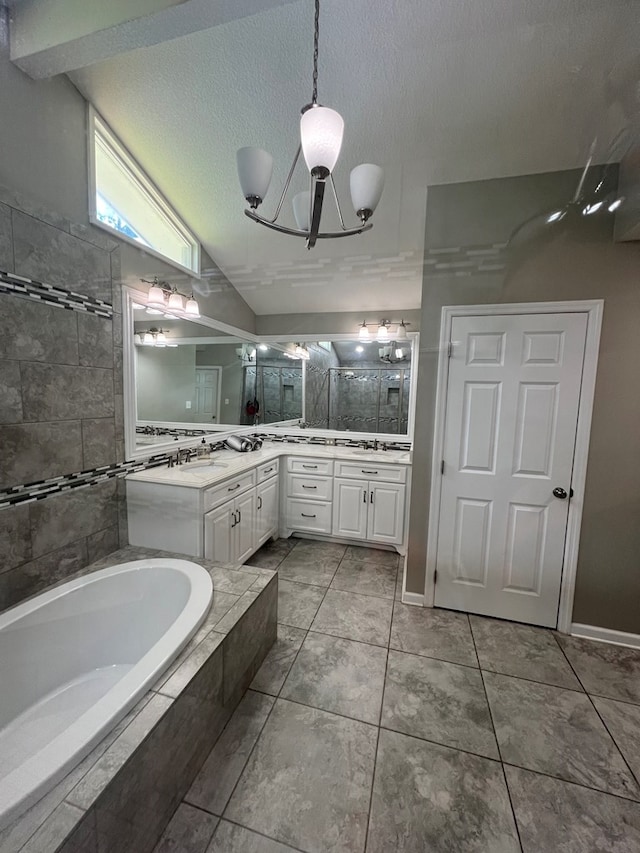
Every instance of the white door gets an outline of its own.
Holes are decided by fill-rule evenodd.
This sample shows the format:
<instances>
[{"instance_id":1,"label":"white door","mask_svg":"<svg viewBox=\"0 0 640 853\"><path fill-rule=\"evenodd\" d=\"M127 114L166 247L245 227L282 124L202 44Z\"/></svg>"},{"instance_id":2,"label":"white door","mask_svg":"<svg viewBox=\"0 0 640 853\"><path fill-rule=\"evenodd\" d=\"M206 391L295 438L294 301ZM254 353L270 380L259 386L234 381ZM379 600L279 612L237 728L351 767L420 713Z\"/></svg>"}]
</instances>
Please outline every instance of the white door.
<instances>
[{"instance_id":1,"label":"white door","mask_svg":"<svg viewBox=\"0 0 640 853\"><path fill-rule=\"evenodd\" d=\"M277 531L278 523L278 476L258 485L256 489L256 536L254 544L256 548L261 545L272 535Z\"/></svg>"},{"instance_id":2,"label":"white door","mask_svg":"<svg viewBox=\"0 0 640 853\"><path fill-rule=\"evenodd\" d=\"M367 529L368 501L369 497L368 482L351 479L336 478L334 482L334 494L332 534L338 536L356 539L367 539Z\"/></svg>"},{"instance_id":3,"label":"white door","mask_svg":"<svg viewBox=\"0 0 640 853\"><path fill-rule=\"evenodd\" d=\"M437 555L435 605L551 627L556 627L587 325L587 313L560 313L466 317L454 318L447 393L444 454Z\"/></svg>"},{"instance_id":4,"label":"white door","mask_svg":"<svg viewBox=\"0 0 640 853\"><path fill-rule=\"evenodd\" d=\"M237 523L233 531L236 537L236 548L233 562L241 564L253 553L254 547L255 525L256 521L255 516L256 497L254 488L247 493L247 494L236 499L235 504Z\"/></svg>"},{"instance_id":5,"label":"white door","mask_svg":"<svg viewBox=\"0 0 640 853\"><path fill-rule=\"evenodd\" d=\"M230 501L204 515L204 535L205 543L204 554L205 558L213 561L227 564L233 562L234 530L235 517L233 512L234 502Z\"/></svg>"},{"instance_id":6,"label":"white door","mask_svg":"<svg viewBox=\"0 0 640 853\"><path fill-rule=\"evenodd\" d=\"M367 532L366 539L389 544L401 544L403 539L405 485L369 482L369 502Z\"/></svg>"},{"instance_id":7,"label":"white door","mask_svg":"<svg viewBox=\"0 0 640 853\"><path fill-rule=\"evenodd\" d=\"M195 403L193 415L194 422L201 423L218 423L220 419L219 407L220 397L220 377L221 367L196 367L195 374Z\"/></svg>"}]
</instances>

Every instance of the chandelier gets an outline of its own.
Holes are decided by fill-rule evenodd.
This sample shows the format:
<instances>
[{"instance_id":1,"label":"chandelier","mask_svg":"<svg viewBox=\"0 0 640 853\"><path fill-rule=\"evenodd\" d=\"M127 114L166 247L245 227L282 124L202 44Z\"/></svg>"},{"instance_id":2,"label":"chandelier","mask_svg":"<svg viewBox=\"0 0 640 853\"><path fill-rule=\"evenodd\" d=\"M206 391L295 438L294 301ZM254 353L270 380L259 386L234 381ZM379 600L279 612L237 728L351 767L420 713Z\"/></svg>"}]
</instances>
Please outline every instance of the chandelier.
<instances>
[{"instance_id":1,"label":"chandelier","mask_svg":"<svg viewBox=\"0 0 640 853\"><path fill-rule=\"evenodd\" d=\"M317 239L335 238L359 234L372 228L371 217L377 206L383 190L384 174L381 167L366 162L352 169L350 176L351 201L361 224L350 228L345 226L333 177L333 172L340 153L345 123L338 112L317 103L318 64L319 16L320 0L315 0L312 101L301 109L300 141L273 218L267 219L256 212L267 192L272 177L273 157L261 148L245 147L237 151L238 174L243 194L250 207L244 211L251 220L282 233L305 238L308 250L315 246ZM296 194L292 200L293 211L297 229L282 225L277 222L301 152L304 157L310 176L309 190ZM324 197L328 183L337 209L341 230L330 232L319 231Z\"/></svg>"}]
</instances>

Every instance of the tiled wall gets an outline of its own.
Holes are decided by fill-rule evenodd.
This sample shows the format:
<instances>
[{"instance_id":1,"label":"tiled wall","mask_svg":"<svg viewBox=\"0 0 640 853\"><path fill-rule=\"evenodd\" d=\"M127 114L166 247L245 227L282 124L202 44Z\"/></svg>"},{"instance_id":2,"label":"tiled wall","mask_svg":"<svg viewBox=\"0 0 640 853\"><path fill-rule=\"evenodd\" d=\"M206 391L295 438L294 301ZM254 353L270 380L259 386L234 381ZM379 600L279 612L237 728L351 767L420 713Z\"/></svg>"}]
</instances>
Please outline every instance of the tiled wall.
<instances>
[{"instance_id":1,"label":"tiled wall","mask_svg":"<svg viewBox=\"0 0 640 853\"><path fill-rule=\"evenodd\" d=\"M315 344L311 343L307 345L310 355L306 365L305 412L305 420L309 427L322 428L329 428L329 398L330 368L339 366L339 361L333 347L330 352Z\"/></svg>"},{"instance_id":2,"label":"tiled wall","mask_svg":"<svg viewBox=\"0 0 640 853\"><path fill-rule=\"evenodd\" d=\"M113 320L76 310L67 310L24 297L0 293L0 489L90 469L124 460L122 368L122 327L120 285L120 248L99 230L77 225L0 187L0 270L32 278L114 304ZM97 485L0 510L0 611L127 543L123 484L110 479Z\"/></svg>"}]
</instances>

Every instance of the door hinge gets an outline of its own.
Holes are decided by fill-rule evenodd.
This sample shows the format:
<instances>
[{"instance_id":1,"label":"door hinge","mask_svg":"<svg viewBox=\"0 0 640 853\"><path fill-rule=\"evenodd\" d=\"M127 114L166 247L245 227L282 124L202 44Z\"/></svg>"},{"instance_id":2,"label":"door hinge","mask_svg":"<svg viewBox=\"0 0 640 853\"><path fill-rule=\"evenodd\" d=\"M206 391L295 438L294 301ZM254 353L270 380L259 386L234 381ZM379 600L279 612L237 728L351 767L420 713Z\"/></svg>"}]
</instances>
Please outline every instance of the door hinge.
<instances>
[{"instance_id":1,"label":"door hinge","mask_svg":"<svg viewBox=\"0 0 640 853\"><path fill-rule=\"evenodd\" d=\"M451 358L453 351L453 344L450 340L447 344L447 358Z\"/></svg>"},{"instance_id":2,"label":"door hinge","mask_svg":"<svg viewBox=\"0 0 640 853\"><path fill-rule=\"evenodd\" d=\"M437 581L438 573L437 569L435 570L434 571L434 585L435 585Z\"/></svg>"},{"instance_id":3,"label":"door hinge","mask_svg":"<svg viewBox=\"0 0 640 853\"><path fill-rule=\"evenodd\" d=\"M445 462L443 459L441 462L440 470L442 475L444 474L445 468Z\"/></svg>"}]
</instances>

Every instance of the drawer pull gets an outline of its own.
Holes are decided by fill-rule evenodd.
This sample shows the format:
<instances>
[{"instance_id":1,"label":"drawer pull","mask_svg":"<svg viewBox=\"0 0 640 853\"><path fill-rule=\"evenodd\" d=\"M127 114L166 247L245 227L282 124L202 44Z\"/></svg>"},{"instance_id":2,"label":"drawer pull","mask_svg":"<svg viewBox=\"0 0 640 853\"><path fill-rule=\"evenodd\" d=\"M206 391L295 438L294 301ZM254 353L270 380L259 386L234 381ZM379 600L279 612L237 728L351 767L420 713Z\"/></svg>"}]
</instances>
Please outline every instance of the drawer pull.
<instances>
[{"instance_id":1,"label":"drawer pull","mask_svg":"<svg viewBox=\"0 0 640 853\"><path fill-rule=\"evenodd\" d=\"M312 486L308 485L302 485L302 488L305 489L313 489L311 490L317 489L317 486L315 485Z\"/></svg>"},{"instance_id":2,"label":"drawer pull","mask_svg":"<svg viewBox=\"0 0 640 853\"><path fill-rule=\"evenodd\" d=\"M317 469L318 467L318 465L305 464L303 462L302 466L303 468L310 469Z\"/></svg>"},{"instance_id":3,"label":"drawer pull","mask_svg":"<svg viewBox=\"0 0 640 853\"><path fill-rule=\"evenodd\" d=\"M236 490L241 487L239 483L232 487L230 487L228 488L228 492L231 492Z\"/></svg>"},{"instance_id":4,"label":"drawer pull","mask_svg":"<svg viewBox=\"0 0 640 853\"><path fill-rule=\"evenodd\" d=\"M272 466L271 468L265 469L263 472L263 474L267 474L272 472L274 469Z\"/></svg>"},{"instance_id":5,"label":"drawer pull","mask_svg":"<svg viewBox=\"0 0 640 853\"><path fill-rule=\"evenodd\" d=\"M363 474L367 474L376 475L379 473L377 470L369 470L361 469L361 471Z\"/></svg>"},{"instance_id":6,"label":"drawer pull","mask_svg":"<svg viewBox=\"0 0 640 853\"><path fill-rule=\"evenodd\" d=\"M231 514L233 518L233 522L231 525L231 529L232 529L236 526L237 522L236 514L235 511L231 513Z\"/></svg>"},{"instance_id":7,"label":"drawer pull","mask_svg":"<svg viewBox=\"0 0 640 853\"><path fill-rule=\"evenodd\" d=\"M301 513L301 516L307 518L316 518L316 515L314 514L309 514Z\"/></svg>"}]
</instances>

